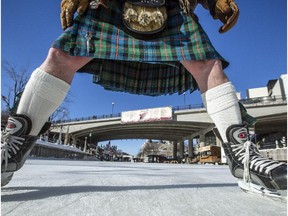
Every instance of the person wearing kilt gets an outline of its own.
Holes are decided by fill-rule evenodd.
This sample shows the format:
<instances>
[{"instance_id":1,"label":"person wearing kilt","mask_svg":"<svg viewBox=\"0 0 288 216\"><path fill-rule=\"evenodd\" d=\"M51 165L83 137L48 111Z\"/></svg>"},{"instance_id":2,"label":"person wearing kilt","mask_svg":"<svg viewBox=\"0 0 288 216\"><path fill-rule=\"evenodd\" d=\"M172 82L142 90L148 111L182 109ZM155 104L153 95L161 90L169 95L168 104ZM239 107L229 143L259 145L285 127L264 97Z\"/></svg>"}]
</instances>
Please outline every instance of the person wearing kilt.
<instances>
[{"instance_id":1,"label":"person wearing kilt","mask_svg":"<svg viewBox=\"0 0 288 216\"><path fill-rule=\"evenodd\" d=\"M232 0L61 0L61 22L64 31L51 47L45 60L32 74L22 95L16 114L9 117L8 124L1 138L2 170L1 177L3 186L11 180L13 173L21 168L34 145L37 137L46 129L46 122L49 117L63 101L76 72L89 73L93 75L93 82L102 86L108 90L153 96L179 94L190 91L200 90L207 111L217 128L226 154L231 172L236 178L243 179L244 183L260 186L270 191L282 190L287 188L287 165L261 157L248 139L248 131L245 123L253 124L254 119L247 114L243 106L239 104L235 89L224 72L229 63L217 52L199 22L194 10L199 3L208 10L214 19L218 19L224 24L218 31L223 33L229 30L236 24L239 14L238 5ZM262 165L261 171L257 168Z\"/></svg>"}]
</instances>

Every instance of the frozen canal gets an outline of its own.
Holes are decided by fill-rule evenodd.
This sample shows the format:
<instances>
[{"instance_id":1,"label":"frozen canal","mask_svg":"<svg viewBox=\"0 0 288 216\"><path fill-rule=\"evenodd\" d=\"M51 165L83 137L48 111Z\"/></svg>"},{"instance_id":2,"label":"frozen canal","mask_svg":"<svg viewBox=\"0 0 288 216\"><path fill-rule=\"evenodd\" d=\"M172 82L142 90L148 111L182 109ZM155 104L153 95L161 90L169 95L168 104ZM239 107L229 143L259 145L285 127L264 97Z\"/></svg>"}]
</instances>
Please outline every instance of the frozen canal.
<instances>
[{"instance_id":1,"label":"frozen canal","mask_svg":"<svg viewBox=\"0 0 288 216\"><path fill-rule=\"evenodd\" d=\"M238 188L236 181L230 174L228 166L172 164L129 163L62 160L28 160L22 169L14 175L13 181L1 190L1 215L6 216L63 216L91 216L162 216L198 216L229 216L233 215L270 216L287 216L287 202L276 201L269 198L254 194L245 193Z\"/></svg>"}]
</instances>

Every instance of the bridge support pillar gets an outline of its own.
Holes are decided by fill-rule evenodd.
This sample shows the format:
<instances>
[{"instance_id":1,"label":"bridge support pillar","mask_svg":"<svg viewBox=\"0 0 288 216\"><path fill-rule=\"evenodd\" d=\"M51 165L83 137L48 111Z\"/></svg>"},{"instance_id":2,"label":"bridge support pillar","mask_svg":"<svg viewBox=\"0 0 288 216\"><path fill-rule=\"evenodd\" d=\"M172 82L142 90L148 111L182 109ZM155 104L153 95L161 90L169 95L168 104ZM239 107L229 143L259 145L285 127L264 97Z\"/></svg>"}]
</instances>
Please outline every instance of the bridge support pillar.
<instances>
[{"instance_id":1,"label":"bridge support pillar","mask_svg":"<svg viewBox=\"0 0 288 216\"><path fill-rule=\"evenodd\" d=\"M205 135L203 131L200 131L199 137L199 141L200 147L204 147L205 145Z\"/></svg>"},{"instance_id":2,"label":"bridge support pillar","mask_svg":"<svg viewBox=\"0 0 288 216\"><path fill-rule=\"evenodd\" d=\"M178 144L180 145L179 148L179 153L180 159L183 159L184 157L184 141L182 141Z\"/></svg>"},{"instance_id":3,"label":"bridge support pillar","mask_svg":"<svg viewBox=\"0 0 288 216\"><path fill-rule=\"evenodd\" d=\"M68 133L66 133L65 136L64 144L66 145L70 144L70 134Z\"/></svg>"},{"instance_id":4,"label":"bridge support pillar","mask_svg":"<svg viewBox=\"0 0 288 216\"><path fill-rule=\"evenodd\" d=\"M177 159L177 141L173 141L173 159Z\"/></svg>"},{"instance_id":5,"label":"bridge support pillar","mask_svg":"<svg viewBox=\"0 0 288 216\"><path fill-rule=\"evenodd\" d=\"M83 151L86 152L87 144L87 137L85 137L84 147Z\"/></svg>"},{"instance_id":6,"label":"bridge support pillar","mask_svg":"<svg viewBox=\"0 0 288 216\"><path fill-rule=\"evenodd\" d=\"M64 141L64 145L67 145L70 141L69 127L69 126L68 124L66 131Z\"/></svg>"},{"instance_id":7,"label":"bridge support pillar","mask_svg":"<svg viewBox=\"0 0 288 216\"><path fill-rule=\"evenodd\" d=\"M193 139L189 139L188 142L189 142L188 145L188 155L191 160L193 157Z\"/></svg>"}]
</instances>

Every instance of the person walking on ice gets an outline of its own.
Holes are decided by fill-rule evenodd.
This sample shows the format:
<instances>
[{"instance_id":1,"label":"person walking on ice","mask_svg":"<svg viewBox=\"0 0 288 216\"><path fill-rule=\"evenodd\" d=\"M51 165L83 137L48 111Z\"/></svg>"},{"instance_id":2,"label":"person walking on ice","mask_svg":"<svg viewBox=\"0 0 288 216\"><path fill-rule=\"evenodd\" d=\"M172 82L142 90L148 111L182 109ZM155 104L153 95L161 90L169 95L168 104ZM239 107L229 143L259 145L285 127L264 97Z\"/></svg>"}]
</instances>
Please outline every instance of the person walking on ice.
<instances>
[{"instance_id":1,"label":"person walking on ice","mask_svg":"<svg viewBox=\"0 0 288 216\"><path fill-rule=\"evenodd\" d=\"M108 90L153 96L168 95L175 93L181 94L187 91L192 92L199 89L208 113L215 124L222 139L224 149L232 175L239 179L239 185L242 189L273 196L280 196L277 192L287 189L287 164L261 157L254 144L249 140L247 124L253 124L253 119L245 111L237 98L235 88L224 72L229 64L215 49L201 26L198 18L194 11L197 6L201 5L210 12L211 18L223 23L218 32L225 33L234 27L240 14L237 4L232 0L99 0L61 0L61 21L64 32L55 41L49 50L47 57L41 65L35 69L24 90L16 113L10 116L6 128L1 137L1 186L8 184L14 173L23 166L39 135L47 129L47 121L49 117L63 101L68 91L76 72L84 72L93 74L95 82Z\"/></svg>"}]
</instances>

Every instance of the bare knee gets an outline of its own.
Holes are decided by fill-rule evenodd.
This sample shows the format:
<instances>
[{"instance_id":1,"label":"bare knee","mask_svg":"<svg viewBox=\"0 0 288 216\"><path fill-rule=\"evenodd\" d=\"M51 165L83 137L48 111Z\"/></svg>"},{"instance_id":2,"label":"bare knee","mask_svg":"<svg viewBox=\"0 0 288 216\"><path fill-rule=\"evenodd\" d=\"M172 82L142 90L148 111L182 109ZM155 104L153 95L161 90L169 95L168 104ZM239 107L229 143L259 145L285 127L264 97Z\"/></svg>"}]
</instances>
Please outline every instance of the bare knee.
<instances>
[{"instance_id":1,"label":"bare knee","mask_svg":"<svg viewBox=\"0 0 288 216\"><path fill-rule=\"evenodd\" d=\"M40 67L40 68L46 72L67 82L67 83L71 83L71 82L76 71L82 67L90 61L91 61L91 58L85 57L74 56L70 56L68 53L58 49L52 48L50 48L47 57Z\"/></svg>"},{"instance_id":2,"label":"bare knee","mask_svg":"<svg viewBox=\"0 0 288 216\"><path fill-rule=\"evenodd\" d=\"M217 68L220 70L222 70L222 64L220 60L216 59L211 59L213 60L189 60L181 61L182 65L193 75L197 75L196 76L200 73L202 74L204 73L209 75L212 69L213 68Z\"/></svg>"},{"instance_id":3,"label":"bare knee","mask_svg":"<svg viewBox=\"0 0 288 216\"><path fill-rule=\"evenodd\" d=\"M199 87L201 92L206 92L207 90L212 88L229 81L226 75L223 70L221 60L217 59L211 59L213 60L195 61L185 61L181 62L186 69L190 72L195 79Z\"/></svg>"},{"instance_id":4,"label":"bare knee","mask_svg":"<svg viewBox=\"0 0 288 216\"><path fill-rule=\"evenodd\" d=\"M59 61L66 60L70 59L68 58L71 57L68 53L59 49L54 48L50 48L48 54L47 59L54 61Z\"/></svg>"},{"instance_id":5,"label":"bare knee","mask_svg":"<svg viewBox=\"0 0 288 216\"><path fill-rule=\"evenodd\" d=\"M68 53L59 49L51 48L50 47L48 54L48 55L44 63L48 64L57 65L57 67L64 68L65 68L68 70L75 70L75 71L82 67L90 61L92 60L92 58L86 57L76 56L72 56Z\"/></svg>"}]
</instances>

